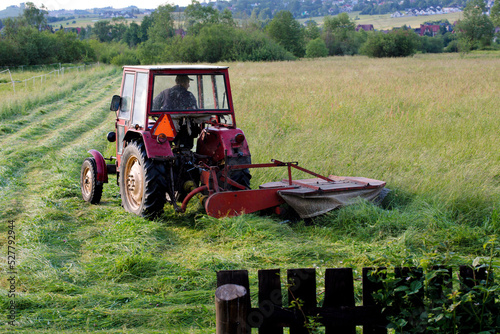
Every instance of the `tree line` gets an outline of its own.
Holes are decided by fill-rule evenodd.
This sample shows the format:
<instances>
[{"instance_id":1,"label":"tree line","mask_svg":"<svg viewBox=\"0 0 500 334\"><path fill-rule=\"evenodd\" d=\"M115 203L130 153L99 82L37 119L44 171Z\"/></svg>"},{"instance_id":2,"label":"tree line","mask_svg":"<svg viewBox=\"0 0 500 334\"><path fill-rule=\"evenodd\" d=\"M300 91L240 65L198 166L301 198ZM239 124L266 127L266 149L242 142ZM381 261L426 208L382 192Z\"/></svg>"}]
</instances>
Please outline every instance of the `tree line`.
<instances>
[{"instance_id":1,"label":"tree line","mask_svg":"<svg viewBox=\"0 0 500 334\"><path fill-rule=\"evenodd\" d=\"M144 17L140 25L134 22L128 24L123 18L96 22L94 26L81 29L78 34L62 29L54 33L48 28L45 8L39 8L28 2L21 17L3 20L4 28L0 37L0 65L24 65L63 62L90 62L97 61L119 65L149 64L175 62L255 61L290 60L305 57L341 56L363 54L372 57L399 57L412 55L418 52L466 52L476 49L493 48L494 26L498 24L500 1L492 9L491 16L483 15L485 5L482 0L470 0L464 11L464 17L452 33L443 28L437 37L418 36L414 31L405 27L388 32L356 31L356 24L346 13L325 17L322 28L312 19L302 26L289 10L278 11L272 19L261 20L255 17L238 22L227 8L221 11L211 6L204 6L195 1L184 9L182 30L174 20L174 7L170 5L159 6L151 15Z\"/></svg>"}]
</instances>

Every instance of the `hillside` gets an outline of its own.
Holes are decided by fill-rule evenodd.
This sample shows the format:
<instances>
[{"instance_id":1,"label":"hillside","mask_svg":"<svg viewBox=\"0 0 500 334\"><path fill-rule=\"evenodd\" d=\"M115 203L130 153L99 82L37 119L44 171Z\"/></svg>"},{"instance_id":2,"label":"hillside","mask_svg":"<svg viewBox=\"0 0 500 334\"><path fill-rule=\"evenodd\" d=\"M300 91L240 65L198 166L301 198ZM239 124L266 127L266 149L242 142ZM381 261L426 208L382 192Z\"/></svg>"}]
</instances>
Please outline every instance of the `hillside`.
<instances>
[{"instance_id":1,"label":"hillside","mask_svg":"<svg viewBox=\"0 0 500 334\"><path fill-rule=\"evenodd\" d=\"M0 10L0 20L3 19L10 17L17 17L22 14L22 10L20 7L16 6L12 6L8 7L6 9Z\"/></svg>"},{"instance_id":2,"label":"hillside","mask_svg":"<svg viewBox=\"0 0 500 334\"><path fill-rule=\"evenodd\" d=\"M380 207L364 203L332 212L307 225L302 221L289 222L272 216L248 215L217 220L206 216L197 203L192 203L185 215L176 214L170 207L158 220L151 221L128 214L121 207L114 177L105 186L101 205L89 205L80 198L79 170L91 147L112 156L114 147L105 140L106 132L114 130L115 115L108 110L111 96L119 93L121 69L104 66L51 79L43 85L20 86L14 95L9 85L0 85L0 214L0 246L6 259L8 221L13 221L16 240L16 328L21 333L215 333L214 296L217 270L249 269L251 287L255 287L257 269L315 267L320 278L326 268L353 267L358 283L362 266L442 264L454 265L488 261L489 251L482 246L500 232L500 169L499 116L500 60L498 53L475 53L465 56L443 54L400 59L370 59L363 57L339 57L291 62L228 63L238 126L245 131L255 164L275 158L284 161L300 161L300 165L323 174L356 175L385 180L392 191ZM1 332L12 331L7 322L10 283L6 274L0 277ZM252 186L283 177L278 172L254 173ZM319 281L318 301L323 301L323 281ZM360 304L361 292L358 285L356 302ZM14 78L31 74L13 72ZM3 273L8 265L2 260Z\"/></svg>"}]
</instances>

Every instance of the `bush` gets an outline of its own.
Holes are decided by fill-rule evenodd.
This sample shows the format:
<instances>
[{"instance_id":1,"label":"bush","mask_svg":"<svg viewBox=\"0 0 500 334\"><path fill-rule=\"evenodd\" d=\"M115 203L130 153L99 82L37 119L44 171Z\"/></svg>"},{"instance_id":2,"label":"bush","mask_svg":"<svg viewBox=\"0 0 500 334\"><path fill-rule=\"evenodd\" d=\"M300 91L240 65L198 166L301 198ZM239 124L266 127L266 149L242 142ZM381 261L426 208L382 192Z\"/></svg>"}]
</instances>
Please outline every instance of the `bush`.
<instances>
[{"instance_id":1,"label":"bush","mask_svg":"<svg viewBox=\"0 0 500 334\"><path fill-rule=\"evenodd\" d=\"M452 40L446 47L444 50L446 52L458 52L458 40Z\"/></svg>"},{"instance_id":2,"label":"bush","mask_svg":"<svg viewBox=\"0 0 500 334\"><path fill-rule=\"evenodd\" d=\"M205 25L196 36L190 35L183 38L178 37L170 38L164 43L155 43L148 41L140 45L138 54L141 63L180 62L204 62L233 61L237 60L244 61L258 61L291 60L296 59L293 55L268 37L263 33L259 31L250 32L242 29L222 24Z\"/></svg>"},{"instance_id":3,"label":"bush","mask_svg":"<svg viewBox=\"0 0 500 334\"><path fill-rule=\"evenodd\" d=\"M371 32L368 34L368 38L366 42L361 48L361 53L371 57L403 57L410 56L416 53L418 45L419 45L418 36L411 30L398 29L386 34L381 32Z\"/></svg>"},{"instance_id":4,"label":"bush","mask_svg":"<svg viewBox=\"0 0 500 334\"><path fill-rule=\"evenodd\" d=\"M311 58L320 57L324 57L328 56L328 50L324 41L320 38L316 38L316 39L309 41L309 42L306 47L306 57Z\"/></svg>"},{"instance_id":5,"label":"bush","mask_svg":"<svg viewBox=\"0 0 500 334\"><path fill-rule=\"evenodd\" d=\"M77 35L71 32L67 33L62 30L54 34L48 31L39 32L37 29L29 26L22 26L17 29L15 34L10 37L2 39L0 45L0 65L30 65L47 64L59 62L77 62L84 59L91 60L95 59L95 53L88 43L79 40Z\"/></svg>"},{"instance_id":6,"label":"bush","mask_svg":"<svg viewBox=\"0 0 500 334\"><path fill-rule=\"evenodd\" d=\"M131 50L130 50L125 51L125 52L115 56L111 59L111 64L119 66L128 65L139 65L140 63L138 58L137 57L136 53Z\"/></svg>"},{"instance_id":7,"label":"bush","mask_svg":"<svg viewBox=\"0 0 500 334\"><path fill-rule=\"evenodd\" d=\"M419 49L422 53L442 53L444 48L444 43L442 38L440 37L435 37L423 36L419 38L421 43Z\"/></svg>"}]
</instances>

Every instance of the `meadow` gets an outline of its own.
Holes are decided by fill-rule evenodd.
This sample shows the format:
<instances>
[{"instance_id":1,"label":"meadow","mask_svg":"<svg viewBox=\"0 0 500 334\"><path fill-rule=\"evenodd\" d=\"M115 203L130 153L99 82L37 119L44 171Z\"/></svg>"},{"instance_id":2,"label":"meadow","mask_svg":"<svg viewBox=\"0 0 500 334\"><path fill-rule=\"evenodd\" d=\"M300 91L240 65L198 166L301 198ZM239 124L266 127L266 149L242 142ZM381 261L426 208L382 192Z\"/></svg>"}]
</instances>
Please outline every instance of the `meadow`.
<instances>
[{"instance_id":1,"label":"meadow","mask_svg":"<svg viewBox=\"0 0 500 334\"><path fill-rule=\"evenodd\" d=\"M152 221L130 215L121 208L118 188L113 177L105 187L101 205L89 205L81 199L79 184L80 166L92 147L113 156L113 145L105 141L106 132L114 130L115 115L108 110L111 96L119 93L122 69L104 66L54 79L44 85L17 91L0 90L0 245L2 262L0 332L12 332L7 316L9 282L6 271L8 221L14 221L16 240L16 330L27 333L215 333L214 296L217 270L249 269L252 296L256 294L257 269L315 267L320 278L326 268L352 267L358 279L364 266L377 266L485 263L494 254L493 264L499 265L498 255L482 247L500 231L500 143L497 138L500 125L500 53L474 53L464 56L455 54L423 55L402 59L371 59L364 57L338 57L290 62L228 63L238 126L245 131L254 163L272 160L299 161L300 165L323 174L367 177L386 181L391 191L380 206L364 202L326 214L308 224L272 216L250 215L220 219L208 217L194 200L185 215L176 214L168 205L164 215ZM252 187L283 177L277 169L253 174ZM322 301L322 283L319 279L318 302ZM357 302L362 298L358 285Z\"/></svg>"}]
</instances>

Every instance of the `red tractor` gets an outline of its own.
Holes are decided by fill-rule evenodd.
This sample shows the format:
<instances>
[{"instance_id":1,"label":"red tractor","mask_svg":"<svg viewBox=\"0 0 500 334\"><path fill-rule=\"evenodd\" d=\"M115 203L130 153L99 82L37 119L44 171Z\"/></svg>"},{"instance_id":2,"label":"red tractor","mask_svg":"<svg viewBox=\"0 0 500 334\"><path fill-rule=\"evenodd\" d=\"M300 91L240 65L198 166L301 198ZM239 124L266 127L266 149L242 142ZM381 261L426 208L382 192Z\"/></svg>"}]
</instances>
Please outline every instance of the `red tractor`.
<instances>
[{"instance_id":1,"label":"red tractor","mask_svg":"<svg viewBox=\"0 0 500 334\"><path fill-rule=\"evenodd\" d=\"M141 216L152 217L161 214L167 201L179 212L184 212L188 203L194 196L200 197L208 214L215 217L230 216L273 208L278 211L281 204L288 202L304 217L311 217L335 208L331 199L349 193L356 197L361 196L370 199L378 194L385 184L381 181L359 178L325 177L299 167L297 163L274 161L267 164L252 164L249 148L243 131L236 127L236 123L228 74L228 67L195 65L191 66L124 66L120 96L113 96L110 109L116 112L116 131L108 133L107 140L116 143L116 157L105 158L96 150L88 151L92 155L83 162L81 173L81 191L85 201L96 204L101 200L103 183L108 183L108 174L116 173L123 207L128 211ZM250 189L250 168L287 167L289 179L262 185L257 189ZM317 178L303 180L292 180L292 168L311 174ZM115 161L115 164L106 164L105 160ZM302 204L291 204L298 201Z\"/></svg>"}]
</instances>

